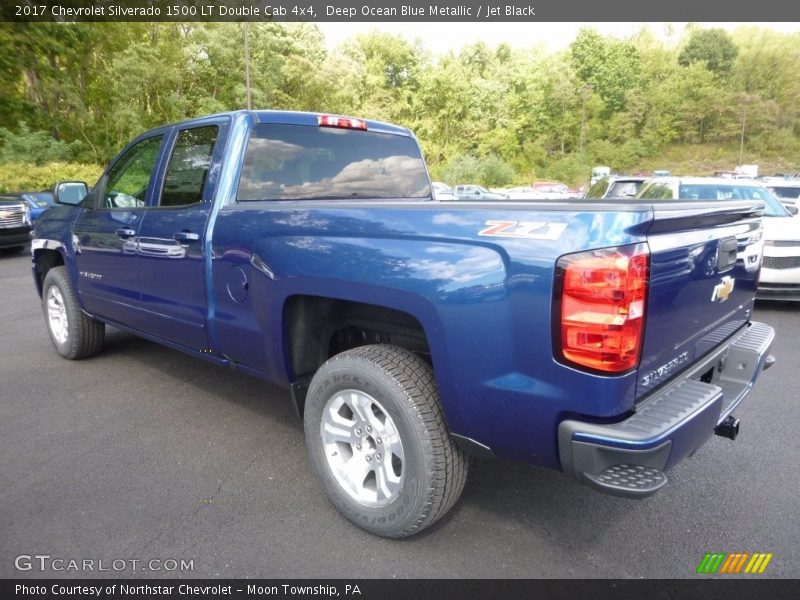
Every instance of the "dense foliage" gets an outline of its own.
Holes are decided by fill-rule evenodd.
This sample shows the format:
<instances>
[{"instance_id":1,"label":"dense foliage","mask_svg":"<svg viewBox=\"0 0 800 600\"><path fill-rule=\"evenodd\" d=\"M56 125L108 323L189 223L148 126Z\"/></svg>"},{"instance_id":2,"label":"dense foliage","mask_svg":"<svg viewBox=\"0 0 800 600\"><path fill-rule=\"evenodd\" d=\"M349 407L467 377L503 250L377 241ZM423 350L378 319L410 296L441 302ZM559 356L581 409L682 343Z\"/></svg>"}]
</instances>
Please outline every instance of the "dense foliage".
<instances>
[{"instance_id":1,"label":"dense foliage","mask_svg":"<svg viewBox=\"0 0 800 600\"><path fill-rule=\"evenodd\" d=\"M249 23L253 106L344 113L401 123L416 131L434 175L455 184L467 179L493 185L554 176L573 183L584 181L590 165L600 163L622 170L636 169L676 144L720 144L738 148L743 132L746 149L779 156L799 170L800 148L800 36L745 26L730 34L722 30L691 28L679 39L673 35L660 40L646 29L626 40L603 37L591 29L583 29L566 50L550 53L541 48L516 49L504 44L491 48L481 42L435 58L418 43L379 32L358 36L334 51L327 50L322 35L313 24ZM52 24L0 24L0 164L63 161L102 164L143 129L189 117L246 106L242 25L234 23L156 24Z\"/></svg>"}]
</instances>

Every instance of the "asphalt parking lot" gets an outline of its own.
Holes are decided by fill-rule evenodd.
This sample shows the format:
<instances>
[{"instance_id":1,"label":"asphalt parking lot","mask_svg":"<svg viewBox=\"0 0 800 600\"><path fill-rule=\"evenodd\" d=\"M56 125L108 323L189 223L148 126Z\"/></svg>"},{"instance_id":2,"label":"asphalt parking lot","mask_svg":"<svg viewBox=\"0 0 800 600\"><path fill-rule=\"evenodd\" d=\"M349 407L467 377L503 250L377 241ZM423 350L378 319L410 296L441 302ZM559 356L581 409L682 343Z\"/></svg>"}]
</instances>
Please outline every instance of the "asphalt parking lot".
<instances>
[{"instance_id":1,"label":"asphalt parking lot","mask_svg":"<svg viewBox=\"0 0 800 600\"><path fill-rule=\"evenodd\" d=\"M88 361L72 362L59 358L48 338L30 274L28 254L0 258L0 577L126 576L386 578L399 577L696 577L695 569L706 552L771 552L775 555L763 576L800 578L800 494L798 392L800 385L800 305L758 304L755 318L775 326L778 335L773 352L779 359L738 412L743 431L735 442L716 437L670 473L671 483L657 495L644 501L624 500L599 494L555 472L504 461L476 461L462 499L448 517L423 534L400 542L372 537L341 518L324 497L307 462L301 424L296 419L286 391L111 329L102 355ZM70 560L192 560L193 571L69 572L15 570L15 557L37 554Z\"/></svg>"}]
</instances>

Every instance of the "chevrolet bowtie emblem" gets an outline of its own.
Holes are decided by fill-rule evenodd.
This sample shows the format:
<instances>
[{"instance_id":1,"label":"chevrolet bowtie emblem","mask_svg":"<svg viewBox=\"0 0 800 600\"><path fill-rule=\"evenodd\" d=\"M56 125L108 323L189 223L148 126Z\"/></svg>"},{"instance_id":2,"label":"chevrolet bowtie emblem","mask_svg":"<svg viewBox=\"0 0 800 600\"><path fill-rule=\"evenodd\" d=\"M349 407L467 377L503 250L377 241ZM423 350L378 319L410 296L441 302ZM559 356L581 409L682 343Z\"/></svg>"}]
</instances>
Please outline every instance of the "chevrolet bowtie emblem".
<instances>
[{"instance_id":1,"label":"chevrolet bowtie emblem","mask_svg":"<svg viewBox=\"0 0 800 600\"><path fill-rule=\"evenodd\" d=\"M713 302L723 302L727 300L734 289L735 279L729 276L724 276L721 280L714 288L711 300Z\"/></svg>"}]
</instances>

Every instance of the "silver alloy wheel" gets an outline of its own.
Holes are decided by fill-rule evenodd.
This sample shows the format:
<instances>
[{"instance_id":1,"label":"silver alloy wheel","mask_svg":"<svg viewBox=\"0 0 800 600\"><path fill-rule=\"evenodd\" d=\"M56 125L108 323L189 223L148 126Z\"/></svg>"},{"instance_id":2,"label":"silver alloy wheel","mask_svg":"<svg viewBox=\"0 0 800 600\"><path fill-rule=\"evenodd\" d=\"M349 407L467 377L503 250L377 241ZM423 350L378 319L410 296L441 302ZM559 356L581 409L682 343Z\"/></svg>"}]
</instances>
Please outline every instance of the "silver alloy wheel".
<instances>
[{"instance_id":1,"label":"silver alloy wheel","mask_svg":"<svg viewBox=\"0 0 800 600\"><path fill-rule=\"evenodd\" d=\"M53 336L59 344L64 344L68 340L69 330L66 307L61 292L57 286L51 285L47 292L47 305L48 325Z\"/></svg>"},{"instance_id":2,"label":"silver alloy wheel","mask_svg":"<svg viewBox=\"0 0 800 600\"><path fill-rule=\"evenodd\" d=\"M376 399L361 391L349 389L337 392L327 400L323 409L320 430L327 463L340 486L357 502L367 507L379 507L387 505L395 499L402 487L404 470L404 457L402 441L392 418Z\"/></svg>"}]
</instances>

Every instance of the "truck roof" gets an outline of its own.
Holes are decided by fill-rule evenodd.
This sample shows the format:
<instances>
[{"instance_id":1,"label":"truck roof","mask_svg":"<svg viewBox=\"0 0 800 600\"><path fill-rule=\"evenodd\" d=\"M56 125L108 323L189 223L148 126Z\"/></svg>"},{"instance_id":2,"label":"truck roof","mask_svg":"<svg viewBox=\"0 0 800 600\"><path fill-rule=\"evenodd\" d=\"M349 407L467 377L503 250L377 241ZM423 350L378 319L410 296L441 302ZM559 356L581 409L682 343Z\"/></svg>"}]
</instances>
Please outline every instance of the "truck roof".
<instances>
[{"instance_id":1,"label":"truck roof","mask_svg":"<svg viewBox=\"0 0 800 600\"><path fill-rule=\"evenodd\" d=\"M242 110L217 113L180 121L173 125L179 125L201 121L222 116L228 116L232 118L238 115L249 114L253 116L255 122L262 123L314 126L318 126L318 116L325 114L335 114L333 113L322 113L295 111L261 109L256 110ZM348 118L358 118L366 122L368 131L407 136L411 137L413 135L409 129L384 122L356 117Z\"/></svg>"}]
</instances>

